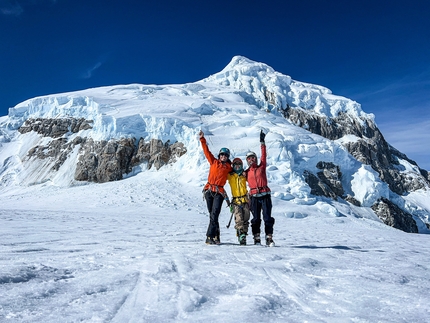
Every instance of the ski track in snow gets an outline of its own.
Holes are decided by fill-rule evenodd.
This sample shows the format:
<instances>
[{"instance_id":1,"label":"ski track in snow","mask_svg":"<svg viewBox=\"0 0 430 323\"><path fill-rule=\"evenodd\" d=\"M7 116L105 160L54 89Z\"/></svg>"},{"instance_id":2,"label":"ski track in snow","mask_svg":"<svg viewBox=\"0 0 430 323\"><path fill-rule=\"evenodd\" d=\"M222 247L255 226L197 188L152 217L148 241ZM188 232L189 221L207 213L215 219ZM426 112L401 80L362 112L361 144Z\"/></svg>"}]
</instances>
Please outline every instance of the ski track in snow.
<instances>
[{"instance_id":1,"label":"ski track in snow","mask_svg":"<svg viewBox=\"0 0 430 323\"><path fill-rule=\"evenodd\" d=\"M206 246L204 241L208 220L199 187L187 187L187 191L170 187L183 187L177 180L161 173L143 174L118 182L62 189L65 194L54 188L48 187L30 190L27 195L9 195L0 212L0 322L59 322L104 322L255 322L426 322L429 316L430 267L427 261L429 236L408 234L386 227L374 221L348 216L336 217L328 214L291 218L284 216L281 207L289 204L274 199L275 235L276 248L250 245L252 239L248 235L248 246L238 246L234 228L225 228L230 213L224 208L220 218L222 246Z\"/></svg>"}]
</instances>

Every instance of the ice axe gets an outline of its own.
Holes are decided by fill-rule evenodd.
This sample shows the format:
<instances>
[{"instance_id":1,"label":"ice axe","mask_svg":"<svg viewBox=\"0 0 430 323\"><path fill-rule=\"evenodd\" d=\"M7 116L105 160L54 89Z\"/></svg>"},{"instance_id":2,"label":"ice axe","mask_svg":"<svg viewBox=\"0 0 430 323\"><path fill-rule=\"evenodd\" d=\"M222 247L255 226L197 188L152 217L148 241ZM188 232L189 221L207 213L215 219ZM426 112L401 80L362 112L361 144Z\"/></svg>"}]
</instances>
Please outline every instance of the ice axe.
<instances>
[{"instance_id":1,"label":"ice axe","mask_svg":"<svg viewBox=\"0 0 430 323\"><path fill-rule=\"evenodd\" d=\"M226 227L229 228L233 217L233 211L231 208L231 216L229 221Z\"/></svg>"},{"instance_id":2,"label":"ice axe","mask_svg":"<svg viewBox=\"0 0 430 323\"><path fill-rule=\"evenodd\" d=\"M229 221L226 227L228 228L230 227L233 216L233 208L227 196L226 200L227 204L227 207L229 207L231 212L231 216Z\"/></svg>"}]
</instances>

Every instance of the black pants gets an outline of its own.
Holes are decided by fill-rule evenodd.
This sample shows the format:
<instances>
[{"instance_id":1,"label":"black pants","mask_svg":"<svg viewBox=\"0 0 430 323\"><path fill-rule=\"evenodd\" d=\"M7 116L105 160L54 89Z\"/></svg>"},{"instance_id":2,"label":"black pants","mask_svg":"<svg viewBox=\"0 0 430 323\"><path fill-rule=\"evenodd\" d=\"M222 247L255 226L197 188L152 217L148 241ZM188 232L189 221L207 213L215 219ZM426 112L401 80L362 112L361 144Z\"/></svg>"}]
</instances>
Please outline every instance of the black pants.
<instances>
[{"instance_id":1,"label":"black pants","mask_svg":"<svg viewBox=\"0 0 430 323\"><path fill-rule=\"evenodd\" d=\"M259 197L251 197L250 202L250 210L253 216L251 222L252 234L259 234L261 230L260 231L261 221L261 211L263 214L263 218L265 226L265 235L273 234L273 227L275 220L271 215L272 207L272 203L270 194Z\"/></svg>"},{"instance_id":2,"label":"black pants","mask_svg":"<svg viewBox=\"0 0 430 323\"><path fill-rule=\"evenodd\" d=\"M210 220L207 231L207 237L213 238L220 235L219 217L224 199L223 194L213 192L208 189L205 193L205 197L207 205L208 210L210 215Z\"/></svg>"}]
</instances>

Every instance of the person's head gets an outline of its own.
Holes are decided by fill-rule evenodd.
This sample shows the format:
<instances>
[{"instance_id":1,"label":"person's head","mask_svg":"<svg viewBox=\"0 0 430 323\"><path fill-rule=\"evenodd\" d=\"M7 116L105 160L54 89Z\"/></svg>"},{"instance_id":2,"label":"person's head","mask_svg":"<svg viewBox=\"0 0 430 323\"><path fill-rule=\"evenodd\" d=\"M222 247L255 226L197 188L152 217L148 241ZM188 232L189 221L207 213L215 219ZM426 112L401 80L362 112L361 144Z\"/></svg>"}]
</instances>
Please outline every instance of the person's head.
<instances>
[{"instance_id":1,"label":"person's head","mask_svg":"<svg viewBox=\"0 0 430 323\"><path fill-rule=\"evenodd\" d=\"M246 160L248 165L251 166L252 164L256 164L257 162L257 155L255 154L256 153L251 151L246 154Z\"/></svg>"},{"instance_id":2,"label":"person's head","mask_svg":"<svg viewBox=\"0 0 430 323\"><path fill-rule=\"evenodd\" d=\"M230 152L228 148L221 148L219 152L218 157L222 162L226 162L229 158L230 156Z\"/></svg>"},{"instance_id":3,"label":"person's head","mask_svg":"<svg viewBox=\"0 0 430 323\"><path fill-rule=\"evenodd\" d=\"M241 174L243 171L243 163L241 159L239 158L234 158L233 161L233 171L238 174Z\"/></svg>"}]
</instances>

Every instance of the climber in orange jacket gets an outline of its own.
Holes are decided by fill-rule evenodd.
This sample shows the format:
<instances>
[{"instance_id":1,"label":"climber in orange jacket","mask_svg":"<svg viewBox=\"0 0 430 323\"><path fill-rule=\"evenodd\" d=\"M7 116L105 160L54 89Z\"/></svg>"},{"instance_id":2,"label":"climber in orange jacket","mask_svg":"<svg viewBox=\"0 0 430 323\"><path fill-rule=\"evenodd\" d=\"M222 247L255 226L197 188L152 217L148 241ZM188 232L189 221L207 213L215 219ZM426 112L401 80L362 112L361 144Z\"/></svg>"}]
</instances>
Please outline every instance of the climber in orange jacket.
<instances>
[{"instance_id":1,"label":"climber in orange jacket","mask_svg":"<svg viewBox=\"0 0 430 323\"><path fill-rule=\"evenodd\" d=\"M201 130L199 134L201 144L205 155L210 165L210 167L207 184L204 186L203 191L209 213L210 213L210 220L207 231L206 244L220 244L220 236L219 217L224 199L228 202L228 198L223 186L225 185L229 173L233 170L231 165L230 156L230 152L228 148L221 148L217 158L210 152L205 139L204 134Z\"/></svg>"}]
</instances>

